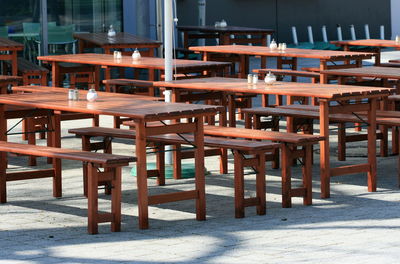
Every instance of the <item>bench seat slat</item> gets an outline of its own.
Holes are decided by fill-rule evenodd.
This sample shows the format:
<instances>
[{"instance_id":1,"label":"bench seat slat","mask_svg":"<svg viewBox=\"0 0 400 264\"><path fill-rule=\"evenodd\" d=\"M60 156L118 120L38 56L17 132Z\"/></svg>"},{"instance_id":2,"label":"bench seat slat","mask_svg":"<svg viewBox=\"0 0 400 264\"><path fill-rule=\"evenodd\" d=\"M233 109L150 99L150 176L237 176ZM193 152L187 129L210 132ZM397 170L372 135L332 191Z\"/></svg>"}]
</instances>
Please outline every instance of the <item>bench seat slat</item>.
<instances>
[{"instance_id":1,"label":"bench seat slat","mask_svg":"<svg viewBox=\"0 0 400 264\"><path fill-rule=\"evenodd\" d=\"M251 141L239 139L220 138L208 136L204 136L204 144L209 147L228 148L233 148L244 151L262 151L270 149L279 148L281 144L269 142ZM69 133L73 133L78 135L99 136L105 136L122 138L131 139L135 139L135 131L131 130L114 128L94 127L89 127L85 128L71 129L70 128ZM188 144L188 142L193 143L194 139L193 135L185 134L181 135L186 139L184 139L175 134L169 134L165 135L149 136L148 139L150 141L157 142L161 142L173 144Z\"/></svg>"},{"instance_id":2,"label":"bench seat slat","mask_svg":"<svg viewBox=\"0 0 400 264\"><path fill-rule=\"evenodd\" d=\"M109 154L105 153L95 153L78 150L67 149L61 148L57 148L44 146L30 145L23 144L10 142L0 141L0 151L6 152L45 157L63 159L77 160L85 162L91 162L104 165L119 164L126 164L132 162L136 160L136 158L126 156Z\"/></svg>"}]
</instances>

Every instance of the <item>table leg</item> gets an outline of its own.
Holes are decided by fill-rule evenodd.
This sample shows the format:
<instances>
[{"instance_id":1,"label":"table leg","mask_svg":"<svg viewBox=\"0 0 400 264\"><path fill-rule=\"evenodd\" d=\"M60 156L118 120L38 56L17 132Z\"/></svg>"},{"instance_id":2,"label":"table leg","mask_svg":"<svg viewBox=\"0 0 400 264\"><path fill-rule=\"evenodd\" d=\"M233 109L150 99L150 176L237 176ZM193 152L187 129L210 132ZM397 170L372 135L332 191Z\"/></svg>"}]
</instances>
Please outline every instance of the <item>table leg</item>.
<instances>
[{"instance_id":1,"label":"table leg","mask_svg":"<svg viewBox=\"0 0 400 264\"><path fill-rule=\"evenodd\" d=\"M330 157L329 150L330 152L329 145L329 101L322 99L319 100L320 108L320 135L325 138L320 143L320 170L321 192L321 198L330 198L330 163L329 159Z\"/></svg>"},{"instance_id":2,"label":"table leg","mask_svg":"<svg viewBox=\"0 0 400 264\"><path fill-rule=\"evenodd\" d=\"M327 69L327 61L325 60L320 60L320 81L321 84L325 84L329 82L328 81L327 74L325 74L321 73L323 71Z\"/></svg>"},{"instance_id":3,"label":"table leg","mask_svg":"<svg viewBox=\"0 0 400 264\"><path fill-rule=\"evenodd\" d=\"M196 220L206 220L206 211L205 188L205 178L204 155L204 138L203 121L203 117L199 117L195 119L196 125L196 130L194 136L195 144L196 148L194 158L195 156L195 184L197 193L196 206Z\"/></svg>"},{"instance_id":4,"label":"table leg","mask_svg":"<svg viewBox=\"0 0 400 264\"><path fill-rule=\"evenodd\" d=\"M0 152L0 203L6 203L7 199L5 198L7 197L6 190L6 186L7 182L6 179L7 159L7 153L5 152ZM0 140L3 141L7 141L7 137L6 133L7 127L7 122L4 113L5 109L5 105L1 104L0 105Z\"/></svg>"},{"instance_id":5,"label":"table leg","mask_svg":"<svg viewBox=\"0 0 400 264\"><path fill-rule=\"evenodd\" d=\"M58 62L52 62L52 85L53 87L57 87L60 86L60 68L58 64Z\"/></svg>"},{"instance_id":6,"label":"table leg","mask_svg":"<svg viewBox=\"0 0 400 264\"><path fill-rule=\"evenodd\" d=\"M135 125L136 135L136 154L137 160L136 164L137 172L137 187L138 199L139 221L139 229L148 229L149 225L148 218L148 197L147 174L147 169L146 164L147 166L146 155L146 130L144 121L137 121Z\"/></svg>"},{"instance_id":7,"label":"table leg","mask_svg":"<svg viewBox=\"0 0 400 264\"><path fill-rule=\"evenodd\" d=\"M247 76L246 77L248 70L246 67L248 58L245 58L249 56L245 55L241 55L243 54L239 55L239 61L240 59L239 68L239 78L246 78Z\"/></svg>"},{"instance_id":8,"label":"table leg","mask_svg":"<svg viewBox=\"0 0 400 264\"><path fill-rule=\"evenodd\" d=\"M54 170L53 187L53 196L56 197L61 197L62 195L62 178L61 174L62 172L62 168L61 159L57 159L53 158L52 161ZM52 123L53 125L51 135L52 142L51 143L53 147L57 147L60 148L61 146L61 113L59 112L55 112L51 117Z\"/></svg>"},{"instance_id":9,"label":"table leg","mask_svg":"<svg viewBox=\"0 0 400 264\"><path fill-rule=\"evenodd\" d=\"M381 63L381 49L378 47L375 54L375 66L379 66Z\"/></svg>"},{"instance_id":10,"label":"table leg","mask_svg":"<svg viewBox=\"0 0 400 264\"><path fill-rule=\"evenodd\" d=\"M18 75L18 71L17 56L17 51L11 51L12 61L12 74L13 76L17 76Z\"/></svg>"},{"instance_id":11,"label":"table leg","mask_svg":"<svg viewBox=\"0 0 400 264\"><path fill-rule=\"evenodd\" d=\"M368 191L372 192L376 191L376 155L376 115L377 99L372 97L369 101L370 107L368 113L368 124L369 122L368 131L368 162L370 166L370 170L368 172Z\"/></svg>"}]
</instances>

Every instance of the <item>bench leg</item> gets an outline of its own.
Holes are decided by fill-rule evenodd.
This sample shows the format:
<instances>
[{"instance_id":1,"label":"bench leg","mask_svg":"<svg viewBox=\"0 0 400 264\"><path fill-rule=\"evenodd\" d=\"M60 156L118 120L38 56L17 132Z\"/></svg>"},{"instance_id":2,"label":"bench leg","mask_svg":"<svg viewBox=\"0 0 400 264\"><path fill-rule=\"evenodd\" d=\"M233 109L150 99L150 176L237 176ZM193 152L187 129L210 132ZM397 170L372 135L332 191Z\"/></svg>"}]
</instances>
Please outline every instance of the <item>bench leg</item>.
<instances>
[{"instance_id":1,"label":"bench leg","mask_svg":"<svg viewBox=\"0 0 400 264\"><path fill-rule=\"evenodd\" d=\"M98 179L98 175L97 168L93 167L92 164L87 164L88 174L88 233L91 234L97 234L98 232Z\"/></svg>"},{"instance_id":2,"label":"bench leg","mask_svg":"<svg viewBox=\"0 0 400 264\"><path fill-rule=\"evenodd\" d=\"M106 173L98 172L96 167L94 167L91 163L87 165L88 169L88 234L98 234L98 224L102 222L111 222L111 232L119 232L121 228L121 167L111 168L107 168ZM107 177L108 181L111 173L111 181L112 185L111 208L111 213L107 213L101 214L98 211L98 185L100 181L104 181L103 176Z\"/></svg>"},{"instance_id":3,"label":"bench leg","mask_svg":"<svg viewBox=\"0 0 400 264\"><path fill-rule=\"evenodd\" d=\"M303 173L303 186L305 189L305 195L303 199L303 204L306 205L311 205L312 203L312 160L313 152L312 154L313 146L314 145L307 145L303 147L304 153L303 160L303 164L304 164L302 169Z\"/></svg>"},{"instance_id":4,"label":"bench leg","mask_svg":"<svg viewBox=\"0 0 400 264\"><path fill-rule=\"evenodd\" d=\"M291 154L289 147L285 143L282 147L281 152L281 162L282 172L281 170L282 178L282 207L285 208L289 208L292 206L291 199L291 168L292 158L290 152Z\"/></svg>"},{"instance_id":5,"label":"bench leg","mask_svg":"<svg viewBox=\"0 0 400 264\"><path fill-rule=\"evenodd\" d=\"M235 217L238 218L242 218L245 216L244 207L244 176L243 167L244 169L243 158L238 150L234 150L234 185L235 213Z\"/></svg>"},{"instance_id":6,"label":"bench leg","mask_svg":"<svg viewBox=\"0 0 400 264\"><path fill-rule=\"evenodd\" d=\"M158 173L159 173L157 179L157 184L160 186L164 186L165 184L165 146L162 144L158 144L157 146L157 150L156 161Z\"/></svg>"},{"instance_id":7,"label":"bench leg","mask_svg":"<svg viewBox=\"0 0 400 264\"><path fill-rule=\"evenodd\" d=\"M121 188L122 183L121 182L121 171L122 171L121 167L115 167L117 168L112 168L114 172L114 176L112 182L112 192L111 197L112 201L111 210L112 217L111 226L111 231L114 232L119 232L121 228L121 200L122 192Z\"/></svg>"},{"instance_id":8,"label":"bench leg","mask_svg":"<svg viewBox=\"0 0 400 264\"><path fill-rule=\"evenodd\" d=\"M399 154L399 141L400 143L398 127L393 127L392 130L392 154L396 155Z\"/></svg>"},{"instance_id":9,"label":"bench leg","mask_svg":"<svg viewBox=\"0 0 400 264\"><path fill-rule=\"evenodd\" d=\"M7 153L5 152L0 152L0 203L5 203L7 202L7 198L6 186L7 182L6 177L7 177L6 172L7 163L6 159L7 157Z\"/></svg>"},{"instance_id":10,"label":"bench leg","mask_svg":"<svg viewBox=\"0 0 400 264\"><path fill-rule=\"evenodd\" d=\"M388 127L383 125L379 126L379 128L382 135L382 139L380 141L380 156L383 157L387 157L388 155Z\"/></svg>"},{"instance_id":11,"label":"bench leg","mask_svg":"<svg viewBox=\"0 0 400 264\"><path fill-rule=\"evenodd\" d=\"M182 168L181 164L182 160L181 155L181 145L177 144L178 145L174 145L175 149L175 151L173 151L173 178L177 180L182 178Z\"/></svg>"},{"instance_id":12,"label":"bench leg","mask_svg":"<svg viewBox=\"0 0 400 264\"><path fill-rule=\"evenodd\" d=\"M223 174L227 174L228 172L228 154L227 149L221 148L220 151L220 173Z\"/></svg>"},{"instance_id":13,"label":"bench leg","mask_svg":"<svg viewBox=\"0 0 400 264\"><path fill-rule=\"evenodd\" d=\"M264 153L260 153L256 155L258 164L257 168L256 181L256 192L259 203L257 206L257 214L260 215L265 215L266 213L266 197L265 170L265 155Z\"/></svg>"},{"instance_id":14,"label":"bench leg","mask_svg":"<svg viewBox=\"0 0 400 264\"><path fill-rule=\"evenodd\" d=\"M32 119L34 118L29 118L24 120L26 126L25 127L25 132L33 132L35 128L34 127L34 122ZM31 133L27 134L22 134L25 135L27 137L28 143L28 144L32 145L36 145L36 137L35 133ZM28 165L31 166L36 166L37 164L37 158L34 156L29 156L28 159Z\"/></svg>"},{"instance_id":15,"label":"bench leg","mask_svg":"<svg viewBox=\"0 0 400 264\"><path fill-rule=\"evenodd\" d=\"M338 160L341 161L345 161L346 159L346 127L345 123L339 123L338 126Z\"/></svg>"}]
</instances>

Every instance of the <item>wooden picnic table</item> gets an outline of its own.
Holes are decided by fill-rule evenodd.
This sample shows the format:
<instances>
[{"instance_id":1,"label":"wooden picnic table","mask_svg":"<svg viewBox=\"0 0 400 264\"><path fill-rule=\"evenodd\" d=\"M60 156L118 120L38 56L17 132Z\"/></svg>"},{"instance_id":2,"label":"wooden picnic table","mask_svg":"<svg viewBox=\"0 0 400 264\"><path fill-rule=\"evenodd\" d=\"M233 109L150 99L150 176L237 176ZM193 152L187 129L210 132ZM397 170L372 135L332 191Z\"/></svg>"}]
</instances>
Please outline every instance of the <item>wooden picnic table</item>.
<instances>
[{"instance_id":1,"label":"wooden picnic table","mask_svg":"<svg viewBox=\"0 0 400 264\"><path fill-rule=\"evenodd\" d=\"M297 58L320 59L320 64L319 66L320 70L324 70L328 68L328 62L355 60L355 67L360 67L363 59L368 59L372 57L371 53L361 52L335 51L289 48L284 51L280 51L277 49L272 50L268 47L237 45L225 45L223 46L198 46L188 48L191 50L203 53L203 60L207 61L210 53L235 54L240 55L240 64L239 77L244 79L249 71L249 56L261 56L262 58L269 57L277 57L277 67L281 69L284 64L291 64L292 70L297 70ZM325 74L321 73L320 80L321 83L327 83L327 78ZM264 68L262 64L261 62L261 67Z\"/></svg>"},{"instance_id":2,"label":"wooden picnic table","mask_svg":"<svg viewBox=\"0 0 400 264\"><path fill-rule=\"evenodd\" d=\"M371 78L380 79L382 82L382 86L387 87L391 87L388 80L396 80L397 89L397 93L399 93L400 86L399 82L400 78L400 68L390 67L384 67L374 66L372 67L349 68L347 69L332 69L322 71L329 76L333 76L338 78L339 84L345 84L345 79L349 77L364 78Z\"/></svg>"},{"instance_id":3,"label":"wooden picnic table","mask_svg":"<svg viewBox=\"0 0 400 264\"><path fill-rule=\"evenodd\" d=\"M376 191L376 110L378 98L387 97L390 93L392 89L388 88L356 86L304 83L278 82L272 85L267 85L261 82L255 85L251 84L247 84L247 80L230 78L213 77L215 78L208 78L185 80L180 80L168 82L155 82L156 86L172 89L173 93L179 93L179 89L221 91L227 92L231 97L236 93L246 93L268 95L287 95L289 105L293 102L292 98L296 96L314 97L319 99L320 127L320 135L326 139L320 143L321 192L321 198L328 198L330 195L330 177L334 176L364 172L368 173L368 191ZM367 163L334 168L330 168L329 123L329 113L352 113L357 111L364 111L368 112L368 145L369 147ZM229 99L229 106L235 100ZM235 113L229 112L230 117ZM352 101L356 103L348 103Z\"/></svg>"},{"instance_id":4,"label":"wooden picnic table","mask_svg":"<svg viewBox=\"0 0 400 264\"><path fill-rule=\"evenodd\" d=\"M184 33L184 41L183 45L185 49L189 49L189 43L190 39L213 38L217 38L220 45L243 44L248 44L266 46L267 44L267 36L272 35L275 31L271 29L265 29L245 27L233 26L222 27L208 26L179 26L176 28ZM249 34L250 38L246 38ZM243 36L245 38L237 38Z\"/></svg>"},{"instance_id":5,"label":"wooden picnic table","mask_svg":"<svg viewBox=\"0 0 400 264\"><path fill-rule=\"evenodd\" d=\"M24 45L21 43L17 42L4 38L0 38L0 61L11 61L12 73L12 75L16 76L18 75L17 56L18 51L22 51L24 49Z\"/></svg>"},{"instance_id":6,"label":"wooden picnic table","mask_svg":"<svg viewBox=\"0 0 400 264\"><path fill-rule=\"evenodd\" d=\"M331 43L336 45L342 47L344 51L349 51L351 46L366 46L370 48L370 49L373 48L373 52L375 57L375 66L379 66L381 62L381 49L386 47L390 47L398 49L400 48L400 43L399 43L394 40L371 39L370 39L363 39L359 40L349 40L335 41L331 41Z\"/></svg>"},{"instance_id":7,"label":"wooden picnic table","mask_svg":"<svg viewBox=\"0 0 400 264\"><path fill-rule=\"evenodd\" d=\"M79 40L79 53L83 53L85 48L95 47L99 47L103 49L105 54L111 54L113 49L128 49L143 48L148 49L148 56L154 56L154 50L161 46L161 42L154 40L142 37L136 36L132 34L123 32L117 32L115 37L108 37L107 33L76 33L72 36Z\"/></svg>"},{"instance_id":8,"label":"wooden picnic table","mask_svg":"<svg viewBox=\"0 0 400 264\"><path fill-rule=\"evenodd\" d=\"M74 63L80 63L100 66L104 68L113 67L120 67L144 69L149 69L149 80L152 81L156 80L155 71L156 70L164 71L165 67L163 58L148 57L142 57L138 60L134 61L131 56L124 56L120 59L115 59L111 54L100 54L85 53L81 54L54 55L48 56L39 56L38 59L52 64L52 74L53 86L59 86L60 84L59 63L63 62ZM231 64L224 62L219 62L187 60L176 59L173 62L178 74L179 73L201 73L205 71L209 72L211 75L215 75L219 72L221 72ZM111 79L111 75L106 73L105 79Z\"/></svg>"},{"instance_id":9,"label":"wooden picnic table","mask_svg":"<svg viewBox=\"0 0 400 264\"><path fill-rule=\"evenodd\" d=\"M42 93L9 94L0 96L0 140L7 141L7 124L4 115L5 105L25 106L35 108L52 110L56 113L52 117L53 130L52 143L53 147L61 147L61 137L59 111L64 111L116 116L126 116L131 118L135 121L136 145L135 153L137 158L137 181L139 216L139 228L144 229L148 228L148 205L192 199L196 199L196 220L205 220L206 215L205 206L204 148L203 137L203 117L209 115L215 115L217 111L221 110L219 106L212 106L177 103L169 103L135 99L135 96L103 93L95 102L89 102L81 95L79 101L71 101L67 99L67 94L62 92L49 92ZM146 166L147 162L146 145L146 136L151 135L157 135L171 133L186 133L194 133L195 143L195 189L179 192L157 195L149 195L147 183L148 172ZM181 118L193 118L193 123L175 123L156 126L147 126L147 122L179 119ZM0 170L5 170L6 162L5 153L0 153ZM4 176L0 180L5 181Z\"/></svg>"}]
</instances>

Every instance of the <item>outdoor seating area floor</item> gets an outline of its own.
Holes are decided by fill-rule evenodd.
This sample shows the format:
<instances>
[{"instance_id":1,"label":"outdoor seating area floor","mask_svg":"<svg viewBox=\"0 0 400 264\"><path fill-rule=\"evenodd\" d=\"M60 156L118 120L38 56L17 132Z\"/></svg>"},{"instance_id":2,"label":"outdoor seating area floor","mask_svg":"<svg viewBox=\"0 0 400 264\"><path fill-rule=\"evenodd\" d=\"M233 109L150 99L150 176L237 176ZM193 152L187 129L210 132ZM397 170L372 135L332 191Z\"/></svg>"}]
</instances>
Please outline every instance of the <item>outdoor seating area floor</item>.
<instances>
[{"instance_id":1,"label":"outdoor seating area floor","mask_svg":"<svg viewBox=\"0 0 400 264\"><path fill-rule=\"evenodd\" d=\"M400 191L397 186L397 156L378 158L378 192L367 193L365 173L332 178L332 197L328 199L319 199L319 160L318 147L314 150L316 164L313 168L313 206L303 206L301 198L294 198L293 208L281 208L280 170L273 170L267 163L267 215L257 216L254 208L246 208L246 218L234 219L233 190L233 174L219 175L218 158L206 158L206 168L212 173L206 176L207 221L196 221L193 206L194 201L185 201L149 207L150 230L138 230L136 184L136 178L129 175L133 165L123 168L122 232L111 233L108 224L100 225L99 235L87 235L86 227L87 201L82 192L81 164L63 160L63 198L57 199L51 196L51 179L12 182L8 183L8 203L0 205L0 263L395 263L400 255L397 246L400 242ZM154 180L149 180L150 192L166 192L174 190L184 190L192 186L193 179L174 180L168 179L166 187L157 187ZM67 135L66 130L84 121L63 122L63 146L80 149L81 139ZM348 162L365 159L368 146L354 142L350 147ZM134 146L118 140L113 146L114 153L129 154ZM16 163L15 157L10 157L10 168L24 166L26 159ZM248 190L254 190L254 175L246 176ZM103 206L110 198L101 192L99 205ZM39 166L47 166L45 158L39 158ZM293 170L293 175L300 175L300 165ZM337 165L336 156L332 155L332 164ZM101 117L102 122L112 122L106 117ZM337 150L332 136L333 153ZM234 166L230 156L230 172ZM18 141L20 136L9 137ZM42 139L38 144L45 144Z\"/></svg>"},{"instance_id":2,"label":"outdoor seating area floor","mask_svg":"<svg viewBox=\"0 0 400 264\"><path fill-rule=\"evenodd\" d=\"M246 218L234 219L233 173L220 176L218 158L206 158L205 164L209 173L206 178L207 221L195 221L194 201L185 201L149 207L150 227L147 231L138 229L136 178L129 175L134 163L123 169L122 196L122 232L110 233L109 224L99 225L99 235L87 235L87 200L83 195L81 163L63 160L63 198L57 199L52 197L52 179L8 182L8 203L0 205L0 264L29 263L94 263L98 264L147 263L349 263L397 263L400 256L398 248L400 241L400 191L397 180L397 156L377 157L378 191L373 193L367 192L367 178L365 174L335 177L331 182L331 198L320 199L319 178L319 145L314 148L313 185L313 206L303 206L301 198L293 198L293 208L281 208L281 191L280 170L273 170L267 162L267 213L263 216L257 216L254 207L246 208ZM349 143L347 162L337 162L336 136L331 136L331 166L365 160L368 150L366 143ZM90 125L90 120L77 120L62 123L63 147L81 149L81 140L67 134L69 128ZM157 187L154 179L149 180L150 192L158 193L192 188L193 179L173 180L168 178L165 187ZM133 146L117 140L113 147L114 154L133 154ZM17 162L14 157L10 157L10 169L26 165L27 158ZM248 190L254 190L255 175L247 175L246 179ZM100 191L99 204L101 209L110 198ZM101 125L111 126L113 119L101 116ZM296 166L292 174L296 176L293 186L299 180L300 166ZM9 136L11 141L21 142L20 135ZM39 158L39 166L46 166L46 159ZM230 155L230 172L233 168L233 160ZM39 144L45 144L44 140L38 140Z\"/></svg>"}]
</instances>

